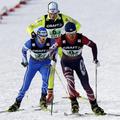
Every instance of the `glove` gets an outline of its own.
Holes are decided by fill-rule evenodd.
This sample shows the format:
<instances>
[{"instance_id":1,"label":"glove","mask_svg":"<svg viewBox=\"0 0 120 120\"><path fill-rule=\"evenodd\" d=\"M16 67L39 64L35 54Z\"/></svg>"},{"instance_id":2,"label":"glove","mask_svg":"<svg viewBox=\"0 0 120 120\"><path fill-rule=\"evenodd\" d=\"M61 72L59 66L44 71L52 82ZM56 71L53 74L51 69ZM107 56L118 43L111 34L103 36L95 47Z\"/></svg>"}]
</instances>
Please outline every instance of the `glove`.
<instances>
[{"instance_id":1,"label":"glove","mask_svg":"<svg viewBox=\"0 0 120 120\"><path fill-rule=\"evenodd\" d=\"M47 98L47 104L48 104L52 103L54 97L53 93L53 89L48 89Z\"/></svg>"},{"instance_id":2,"label":"glove","mask_svg":"<svg viewBox=\"0 0 120 120\"><path fill-rule=\"evenodd\" d=\"M50 60L54 60L52 61L57 62L56 56L57 58L56 53L55 51L51 51L50 50L49 55Z\"/></svg>"},{"instance_id":3,"label":"glove","mask_svg":"<svg viewBox=\"0 0 120 120\"><path fill-rule=\"evenodd\" d=\"M93 62L96 64L97 68L98 67L100 66L100 62L96 59L95 58Z\"/></svg>"},{"instance_id":4,"label":"glove","mask_svg":"<svg viewBox=\"0 0 120 120\"><path fill-rule=\"evenodd\" d=\"M56 64L57 60L56 57L56 53L54 52L50 57L50 59L54 61Z\"/></svg>"},{"instance_id":5,"label":"glove","mask_svg":"<svg viewBox=\"0 0 120 120\"><path fill-rule=\"evenodd\" d=\"M55 61L51 60L51 66L53 66L57 63Z\"/></svg>"},{"instance_id":6,"label":"glove","mask_svg":"<svg viewBox=\"0 0 120 120\"><path fill-rule=\"evenodd\" d=\"M34 40L36 37L36 33L34 31L31 33L31 36Z\"/></svg>"},{"instance_id":7,"label":"glove","mask_svg":"<svg viewBox=\"0 0 120 120\"><path fill-rule=\"evenodd\" d=\"M28 65L28 62L21 62L21 64L24 68L25 67Z\"/></svg>"},{"instance_id":8,"label":"glove","mask_svg":"<svg viewBox=\"0 0 120 120\"><path fill-rule=\"evenodd\" d=\"M23 56L22 59L21 66L22 64L25 68L28 64L27 57L25 56Z\"/></svg>"}]
</instances>

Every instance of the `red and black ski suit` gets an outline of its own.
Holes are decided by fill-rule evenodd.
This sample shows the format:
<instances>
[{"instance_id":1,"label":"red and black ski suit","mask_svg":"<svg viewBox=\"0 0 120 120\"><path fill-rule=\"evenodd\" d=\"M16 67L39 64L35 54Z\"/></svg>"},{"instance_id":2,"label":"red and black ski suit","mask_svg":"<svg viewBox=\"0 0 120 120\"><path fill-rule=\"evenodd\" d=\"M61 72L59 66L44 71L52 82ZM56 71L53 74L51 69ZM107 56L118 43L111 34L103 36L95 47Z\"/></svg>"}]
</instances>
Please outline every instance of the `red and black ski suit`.
<instances>
[{"instance_id":1,"label":"red and black ski suit","mask_svg":"<svg viewBox=\"0 0 120 120\"><path fill-rule=\"evenodd\" d=\"M71 99L79 96L78 92L76 92L75 88L74 71L75 71L79 78L83 87L87 94L89 101L91 102L95 100L94 94L92 88L90 87L88 75L86 68L84 64L84 61L82 55L82 49L84 45L91 47L93 56L93 60L97 60L97 48L96 44L92 41L90 40L86 37L81 34L77 33L74 41L69 41L66 35L67 34L62 35L60 39L59 37L56 41L57 45L62 48L63 56L62 54L61 62L63 73L65 77L67 80L67 86L69 94Z\"/></svg>"}]
</instances>

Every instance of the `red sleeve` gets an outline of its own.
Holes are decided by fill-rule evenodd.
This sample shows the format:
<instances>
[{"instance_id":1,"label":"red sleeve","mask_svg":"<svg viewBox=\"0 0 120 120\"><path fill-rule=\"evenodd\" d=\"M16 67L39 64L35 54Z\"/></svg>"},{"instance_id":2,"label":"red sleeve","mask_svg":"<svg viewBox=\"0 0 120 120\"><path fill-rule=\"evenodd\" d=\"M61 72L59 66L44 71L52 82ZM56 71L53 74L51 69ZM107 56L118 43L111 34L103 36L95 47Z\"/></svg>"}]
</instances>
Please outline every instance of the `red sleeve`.
<instances>
[{"instance_id":1,"label":"red sleeve","mask_svg":"<svg viewBox=\"0 0 120 120\"><path fill-rule=\"evenodd\" d=\"M56 38L56 42L59 48L60 47L61 47L62 42L61 41L61 37L57 37L59 38Z\"/></svg>"},{"instance_id":2,"label":"red sleeve","mask_svg":"<svg viewBox=\"0 0 120 120\"><path fill-rule=\"evenodd\" d=\"M93 47L95 43L87 38L86 36L82 36L82 41L83 45L86 45L90 47Z\"/></svg>"},{"instance_id":3,"label":"red sleeve","mask_svg":"<svg viewBox=\"0 0 120 120\"><path fill-rule=\"evenodd\" d=\"M86 45L92 48L93 58L94 60L97 59L97 47L95 43L87 38L88 37L82 36L82 44L85 45Z\"/></svg>"}]
</instances>

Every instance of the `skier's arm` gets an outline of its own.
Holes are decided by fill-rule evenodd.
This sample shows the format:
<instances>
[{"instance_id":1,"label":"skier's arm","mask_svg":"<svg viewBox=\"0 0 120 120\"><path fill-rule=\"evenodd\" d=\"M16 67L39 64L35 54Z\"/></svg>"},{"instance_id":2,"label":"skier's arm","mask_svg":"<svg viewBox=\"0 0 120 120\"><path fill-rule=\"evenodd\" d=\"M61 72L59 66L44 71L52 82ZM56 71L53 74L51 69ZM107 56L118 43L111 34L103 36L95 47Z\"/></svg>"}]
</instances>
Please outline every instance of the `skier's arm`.
<instances>
[{"instance_id":1,"label":"skier's arm","mask_svg":"<svg viewBox=\"0 0 120 120\"><path fill-rule=\"evenodd\" d=\"M97 45L92 41L87 38L88 37L82 36L82 41L83 45L87 45L88 46L92 49L93 59L95 61L97 61L97 55L98 51L97 53L98 49L97 51Z\"/></svg>"},{"instance_id":2,"label":"skier's arm","mask_svg":"<svg viewBox=\"0 0 120 120\"><path fill-rule=\"evenodd\" d=\"M27 55L27 51L30 49L31 49L31 40L28 40L24 45L22 48L22 61L21 63L25 68L28 64Z\"/></svg>"},{"instance_id":3,"label":"skier's arm","mask_svg":"<svg viewBox=\"0 0 120 120\"><path fill-rule=\"evenodd\" d=\"M27 28L27 32L31 35L32 31L33 33L35 29L41 26L42 28L44 26L45 22L45 17L43 15L41 18L37 19L34 23L30 24Z\"/></svg>"},{"instance_id":4,"label":"skier's arm","mask_svg":"<svg viewBox=\"0 0 120 120\"><path fill-rule=\"evenodd\" d=\"M69 16L62 14L62 17L65 24L70 21L71 22L75 23L77 31L79 31L79 30L81 26L81 25L78 21L74 19Z\"/></svg>"},{"instance_id":5,"label":"skier's arm","mask_svg":"<svg viewBox=\"0 0 120 120\"><path fill-rule=\"evenodd\" d=\"M61 37L59 37L55 39L55 43L50 47L50 50L54 50L58 48L59 47L61 47Z\"/></svg>"},{"instance_id":6,"label":"skier's arm","mask_svg":"<svg viewBox=\"0 0 120 120\"><path fill-rule=\"evenodd\" d=\"M60 48L61 44L61 38L56 38L55 40L56 42L50 47L49 52L49 56L51 60L56 61L53 59L56 59L56 53L59 46Z\"/></svg>"}]
</instances>

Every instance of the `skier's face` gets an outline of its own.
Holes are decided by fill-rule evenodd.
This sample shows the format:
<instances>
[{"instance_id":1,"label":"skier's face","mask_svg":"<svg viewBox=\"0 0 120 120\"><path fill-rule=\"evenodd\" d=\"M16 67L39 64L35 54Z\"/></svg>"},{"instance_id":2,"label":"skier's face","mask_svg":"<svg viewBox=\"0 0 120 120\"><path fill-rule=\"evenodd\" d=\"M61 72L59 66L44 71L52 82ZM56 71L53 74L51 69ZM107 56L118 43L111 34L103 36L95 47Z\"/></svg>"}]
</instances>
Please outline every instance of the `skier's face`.
<instances>
[{"instance_id":1,"label":"skier's face","mask_svg":"<svg viewBox=\"0 0 120 120\"><path fill-rule=\"evenodd\" d=\"M50 19L55 20L57 17L58 13L48 13Z\"/></svg>"},{"instance_id":2,"label":"skier's face","mask_svg":"<svg viewBox=\"0 0 120 120\"><path fill-rule=\"evenodd\" d=\"M40 44L44 44L46 40L46 37L41 37L43 36L39 37L38 36L38 41Z\"/></svg>"},{"instance_id":3,"label":"skier's face","mask_svg":"<svg viewBox=\"0 0 120 120\"><path fill-rule=\"evenodd\" d=\"M75 40L76 36L76 31L72 31L74 32L66 32L66 34L67 38L71 41Z\"/></svg>"}]
</instances>

